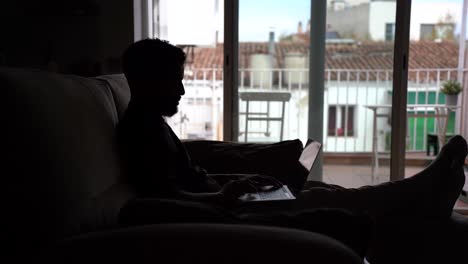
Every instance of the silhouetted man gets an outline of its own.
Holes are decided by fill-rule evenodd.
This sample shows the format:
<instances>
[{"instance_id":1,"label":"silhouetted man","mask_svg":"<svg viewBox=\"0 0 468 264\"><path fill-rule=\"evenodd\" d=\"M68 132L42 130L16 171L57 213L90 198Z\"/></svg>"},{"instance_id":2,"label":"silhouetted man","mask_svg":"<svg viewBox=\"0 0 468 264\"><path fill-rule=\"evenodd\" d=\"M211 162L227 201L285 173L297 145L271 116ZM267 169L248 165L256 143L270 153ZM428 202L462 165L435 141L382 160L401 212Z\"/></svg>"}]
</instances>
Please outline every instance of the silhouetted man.
<instances>
[{"instance_id":1,"label":"silhouetted man","mask_svg":"<svg viewBox=\"0 0 468 264\"><path fill-rule=\"evenodd\" d=\"M252 191L252 185L246 181L236 181L221 187L213 180L207 176L204 170L191 164L190 158L180 141L165 121L163 117L170 117L176 113L179 102L185 91L182 83L184 72L185 55L182 50L164 41L156 39L147 39L135 43L127 49L123 56L123 69L131 90L131 99L122 121L118 124L118 137L129 180L143 197L176 198L185 200L218 203L228 200L233 200L247 191Z\"/></svg>"},{"instance_id":2,"label":"silhouetted man","mask_svg":"<svg viewBox=\"0 0 468 264\"><path fill-rule=\"evenodd\" d=\"M167 42L156 39L147 39L132 44L123 54L123 69L131 90L131 99L124 117L118 126L118 137L126 168L127 178L143 197L169 198L186 201L193 201L222 206L234 203L240 195L256 190L253 185L264 184L272 178L255 176L249 180L232 181L221 187L201 169L191 163L190 158L180 141L163 119L176 113L179 102L185 91L182 83L184 72L185 55L183 51ZM342 208L366 212L378 219L383 216L410 215L443 219L449 218L464 183L463 163L467 154L467 143L461 136L455 136L444 146L436 160L423 171L407 179L373 186L366 186L356 189L349 189L320 183L315 187L303 190L297 196L296 200L286 203L260 203L256 206L237 211L245 214L278 211L300 212L304 210L316 208Z\"/></svg>"}]
</instances>

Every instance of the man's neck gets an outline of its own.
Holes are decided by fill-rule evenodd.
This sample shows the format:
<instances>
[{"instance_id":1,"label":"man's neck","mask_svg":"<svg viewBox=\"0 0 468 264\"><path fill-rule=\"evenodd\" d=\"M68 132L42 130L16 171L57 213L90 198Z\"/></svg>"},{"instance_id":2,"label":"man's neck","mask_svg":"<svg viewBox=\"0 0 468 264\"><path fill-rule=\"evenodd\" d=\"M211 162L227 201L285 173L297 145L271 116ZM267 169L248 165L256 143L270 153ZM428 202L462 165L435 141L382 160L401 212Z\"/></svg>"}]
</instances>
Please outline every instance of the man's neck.
<instances>
[{"instance_id":1,"label":"man's neck","mask_svg":"<svg viewBox=\"0 0 468 264\"><path fill-rule=\"evenodd\" d=\"M149 102L142 100L134 99L132 98L129 103L128 107L137 111L146 116L151 116L159 119L164 120L162 113L161 113L155 105Z\"/></svg>"}]
</instances>

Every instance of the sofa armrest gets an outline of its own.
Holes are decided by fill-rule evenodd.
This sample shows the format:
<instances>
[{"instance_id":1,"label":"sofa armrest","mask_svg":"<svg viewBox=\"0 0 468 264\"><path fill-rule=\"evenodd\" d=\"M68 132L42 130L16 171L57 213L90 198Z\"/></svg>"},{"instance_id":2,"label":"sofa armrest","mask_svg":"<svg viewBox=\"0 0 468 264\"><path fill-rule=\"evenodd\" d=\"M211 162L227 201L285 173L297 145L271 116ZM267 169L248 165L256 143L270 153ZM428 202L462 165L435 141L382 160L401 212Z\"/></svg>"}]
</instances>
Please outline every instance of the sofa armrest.
<instances>
[{"instance_id":1,"label":"sofa armrest","mask_svg":"<svg viewBox=\"0 0 468 264\"><path fill-rule=\"evenodd\" d=\"M215 224L190 224L166 224L143 226L111 231L89 234L64 241L51 250L52 259L46 255L47 264L53 259L53 263L153 263L157 262L168 263L251 263L301 263L305 260L315 263L362 263L356 255L351 250L341 243L333 239L316 233L284 228L258 226Z\"/></svg>"},{"instance_id":2,"label":"sofa armrest","mask_svg":"<svg viewBox=\"0 0 468 264\"><path fill-rule=\"evenodd\" d=\"M228 173L237 174L260 174L272 176L286 184L294 191L301 190L308 176L308 171L298 162L303 149L303 145L301 141L297 140L288 140L275 143L240 143L216 141L197 140L193 141L184 141L183 143L192 158L192 161L206 170L210 174L224 174Z\"/></svg>"}]
</instances>

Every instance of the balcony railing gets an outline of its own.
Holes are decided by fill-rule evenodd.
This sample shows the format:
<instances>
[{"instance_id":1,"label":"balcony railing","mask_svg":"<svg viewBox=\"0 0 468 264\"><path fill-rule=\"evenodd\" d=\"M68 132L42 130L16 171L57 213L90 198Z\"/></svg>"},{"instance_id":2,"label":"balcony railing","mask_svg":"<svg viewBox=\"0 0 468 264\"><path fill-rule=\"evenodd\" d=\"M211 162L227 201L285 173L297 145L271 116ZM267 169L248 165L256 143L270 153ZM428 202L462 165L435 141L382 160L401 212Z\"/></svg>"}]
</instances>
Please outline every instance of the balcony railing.
<instances>
[{"instance_id":1,"label":"balcony railing","mask_svg":"<svg viewBox=\"0 0 468 264\"><path fill-rule=\"evenodd\" d=\"M372 131L373 121L372 112L365 105L391 104L392 88L392 70L335 70L325 69L324 119L324 150L328 152L370 152L372 147ZM222 139L223 72L221 68L198 69L186 69L184 82L186 93L181 102L178 114L170 122L180 137L191 138ZM307 139L308 105L308 69L239 69L239 91L286 92L291 93L291 98L286 106L283 139ZM456 79L457 69L414 69L409 71L408 92L408 104L445 104L445 96L438 91L442 83L450 79ZM426 138L428 133L437 133L434 118L408 118L407 151L423 151L426 147ZM378 149L383 151L389 148L391 127L389 118L377 119ZM254 135L248 139L260 141L274 141L279 139L280 126L270 125L270 136ZM248 131L265 130L265 122L251 122ZM259 111L266 108L265 103L251 104L249 111ZM273 116L280 114L279 106L272 103L269 110ZM448 131L453 132L455 124L455 117L453 113L449 120ZM240 134L245 130L244 116L240 114L239 119ZM245 112L245 102L239 101L239 112Z\"/></svg>"}]
</instances>

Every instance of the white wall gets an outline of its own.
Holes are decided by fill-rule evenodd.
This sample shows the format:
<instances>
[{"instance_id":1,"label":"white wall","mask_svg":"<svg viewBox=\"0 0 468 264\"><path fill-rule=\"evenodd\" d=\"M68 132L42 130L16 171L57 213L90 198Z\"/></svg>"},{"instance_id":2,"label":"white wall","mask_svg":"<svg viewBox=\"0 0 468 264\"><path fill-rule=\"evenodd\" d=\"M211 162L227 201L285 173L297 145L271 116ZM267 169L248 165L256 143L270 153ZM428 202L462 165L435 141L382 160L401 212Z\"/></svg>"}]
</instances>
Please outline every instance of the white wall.
<instances>
[{"instance_id":1,"label":"white wall","mask_svg":"<svg viewBox=\"0 0 468 264\"><path fill-rule=\"evenodd\" d=\"M369 19L368 24L370 38L375 41L385 41L386 23L395 23L396 13L396 2L389 2L385 1L381 2L370 2Z\"/></svg>"},{"instance_id":2,"label":"white wall","mask_svg":"<svg viewBox=\"0 0 468 264\"><path fill-rule=\"evenodd\" d=\"M348 8L354 6L367 3L370 1L368 0L327 0L327 7L328 9L332 9L333 8L332 3L335 2L335 10L339 10L344 8Z\"/></svg>"},{"instance_id":3,"label":"white wall","mask_svg":"<svg viewBox=\"0 0 468 264\"><path fill-rule=\"evenodd\" d=\"M419 40L420 36L420 24L436 24L441 19L448 13L452 15L456 23L456 27L455 32L460 32L460 28L462 8L462 1L459 3L454 3L450 2L442 3L429 3L413 2L411 9L411 15L410 36L411 40Z\"/></svg>"},{"instance_id":4,"label":"white wall","mask_svg":"<svg viewBox=\"0 0 468 264\"><path fill-rule=\"evenodd\" d=\"M386 83L359 83L339 84L330 81L324 95L324 121L328 121L328 105L355 105L355 135L347 137L336 137L326 136L328 125L324 123L324 150L328 152L370 152L372 147L372 136L373 118L372 111L363 106L367 104L389 104L389 90L392 84ZM188 133L197 134L201 137L208 136L207 139L217 139L216 127L222 120L220 119L222 106L216 98L223 95L216 90L222 91L222 85L215 85L219 88L214 90L205 84L186 82L186 93L179 107L180 112L168 121L178 135L185 138ZM307 128L308 118L307 103L308 91L304 89L291 91L291 100L286 104L283 140L300 138L304 143L307 138ZM270 131L272 136L268 137L261 134L248 134L249 141L269 141L274 142L279 140L280 127L278 122L271 122ZM378 121L378 136L379 150L384 150L385 144L385 135L390 129L386 119L381 117ZM266 130L265 122L250 122L249 131L261 131ZM250 112L266 112L266 103L254 103L250 105ZM206 98L214 98L208 104L187 105L189 98L202 98L206 102ZM271 116L277 117L281 116L281 105L273 102L270 107ZM245 118L242 114L239 118L239 126L242 133L245 129ZM206 131L203 125L207 122L212 122L213 132ZM180 126L180 114L186 114L189 120ZM245 111L245 102L240 101L239 107L240 112ZM243 141L245 136L241 135L238 141ZM248 90L240 88L240 90L246 91Z\"/></svg>"},{"instance_id":5,"label":"white wall","mask_svg":"<svg viewBox=\"0 0 468 264\"><path fill-rule=\"evenodd\" d=\"M351 137L339 137L325 136L324 150L328 152L366 152L371 151L372 147L373 127L373 112L363 105L388 104L389 100L388 94L391 87L391 83L355 83L337 85L336 83L330 82L324 96L324 119L326 123L328 119L328 105L355 105L355 134ZM379 150L384 150L385 144L385 133L389 131L389 126L385 117L377 119L378 147ZM327 135L328 124L324 124L324 135Z\"/></svg>"},{"instance_id":6,"label":"white wall","mask_svg":"<svg viewBox=\"0 0 468 264\"><path fill-rule=\"evenodd\" d=\"M327 24L331 25L331 30L335 30L341 33L353 31L356 36L360 38L365 38L367 33L373 41L381 41L385 40L385 27L386 23L395 23L396 11L396 2L388 1L375 1L368 4L362 4L348 9L327 13ZM448 12L455 19L456 27L455 32L457 35L460 31L462 1L459 3L448 2L428 3L413 1L411 11L411 15L410 36L411 40L420 40L420 28L421 24L435 24L445 17Z\"/></svg>"},{"instance_id":7,"label":"white wall","mask_svg":"<svg viewBox=\"0 0 468 264\"><path fill-rule=\"evenodd\" d=\"M213 46L216 42L216 31L223 28L224 0L218 0L159 0L159 21L160 35L156 37L168 40L172 43L178 45L184 45ZM218 4L218 8L216 11L216 1ZM222 31L218 35L222 36Z\"/></svg>"}]
</instances>

